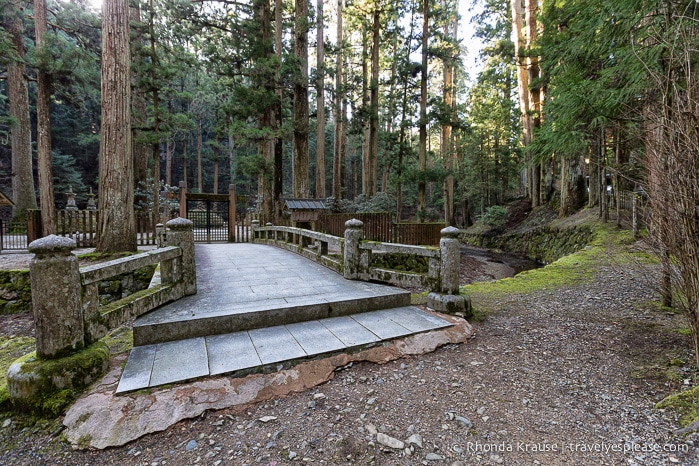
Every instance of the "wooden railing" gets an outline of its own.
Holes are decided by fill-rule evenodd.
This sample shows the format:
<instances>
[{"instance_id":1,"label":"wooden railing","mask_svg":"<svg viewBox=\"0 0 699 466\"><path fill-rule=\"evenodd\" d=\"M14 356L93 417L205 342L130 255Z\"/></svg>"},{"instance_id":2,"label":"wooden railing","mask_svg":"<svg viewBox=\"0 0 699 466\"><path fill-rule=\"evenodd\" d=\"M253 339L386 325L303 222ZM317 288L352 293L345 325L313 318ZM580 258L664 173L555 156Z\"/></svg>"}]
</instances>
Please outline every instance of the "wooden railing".
<instances>
[{"instance_id":1,"label":"wooden railing","mask_svg":"<svg viewBox=\"0 0 699 466\"><path fill-rule=\"evenodd\" d=\"M57 210L56 215L56 235L65 237L75 240L77 248L95 247L99 222L99 210ZM154 213L149 211L134 211L138 245L157 245L157 231L156 227L159 222L158 216ZM42 237L41 210L28 210L28 243Z\"/></svg>"},{"instance_id":2,"label":"wooden railing","mask_svg":"<svg viewBox=\"0 0 699 466\"><path fill-rule=\"evenodd\" d=\"M364 240L411 245L438 246L441 237L439 232L445 227L445 223L394 223L392 212L378 212L376 213L337 213L321 215L316 225L317 231L337 236L343 236L345 228L345 222L352 219L356 219L362 221L364 225Z\"/></svg>"}]
</instances>

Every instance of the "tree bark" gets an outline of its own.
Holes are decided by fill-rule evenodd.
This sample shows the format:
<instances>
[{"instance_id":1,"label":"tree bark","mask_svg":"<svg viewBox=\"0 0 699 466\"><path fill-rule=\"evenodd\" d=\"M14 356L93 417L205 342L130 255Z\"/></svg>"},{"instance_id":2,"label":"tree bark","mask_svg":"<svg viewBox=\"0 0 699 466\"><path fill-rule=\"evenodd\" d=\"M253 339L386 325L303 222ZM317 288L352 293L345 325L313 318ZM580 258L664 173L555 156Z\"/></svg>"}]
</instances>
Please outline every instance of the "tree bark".
<instances>
[{"instance_id":1,"label":"tree bark","mask_svg":"<svg viewBox=\"0 0 699 466\"><path fill-rule=\"evenodd\" d=\"M136 190L136 196L135 200L136 204L144 206L147 202L146 189L147 191L148 165L148 157L152 153L152 149L148 144L135 141L145 133L148 118L147 113L147 105L145 92L140 88L137 85L139 79L137 67L135 65L132 69L131 81L133 90L132 99L132 115L134 131L132 142L133 146L132 150L134 161L134 187ZM134 3L130 8L130 21L134 23L141 23L141 11L138 3ZM139 28L135 28L132 40L133 46L142 45L143 37ZM151 23L152 25L152 18L153 14L151 13Z\"/></svg>"},{"instance_id":2,"label":"tree bark","mask_svg":"<svg viewBox=\"0 0 699 466\"><path fill-rule=\"evenodd\" d=\"M37 150L40 206L42 222L42 234L45 236L56 233L56 213L55 209L52 167L50 103L51 87L50 77L44 70L45 64L39 63L37 78L37 100L36 104L37 120ZM40 62L48 57L44 50L47 31L46 0L34 0L35 31L36 39L36 52Z\"/></svg>"},{"instance_id":3,"label":"tree bark","mask_svg":"<svg viewBox=\"0 0 699 466\"><path fill-rule=\"evenodd\" d=\"M317 0L317 7L317 77L316 87L317 97L317 113L316 148L316 177L315 190L316 198L322 199L326 198L325 167L325 98L324 79L325 75L324 64L324 23L323 0Z\"/></svg>"},{"instance_id":4,"label":"tree bark","mask_svg":"<svg viewBox=\"0 0 699 466\"><path fill-rule=\"evenodd\" d=\"M378 2L374 2L374 8L372 24L371 72L370 91L370 113L369 136L369 149L368 158L369 170L367 183L368 189L367 195L372 196L376 195L377 189L378 158L379 120L379 58L380 36L380 19L381 11L379 7Z\"/></svg>"},{"instance_id":5,"label":"tree bark","mask_svg":"<svg viewBox=\"0 0 699 466\"><path fill-rule=\"evenodd\" d=\"M200 116L197 121L197 188L200 193L204 192L203 191L203 184L202 177L203 179L202 160L202 132L201 128L202 124L202 120Z\"/></svg>"},{"instance_id":6,"label":"tree bark","mask_svg":"<svg viewBox=\"0 0 699 466\"><path fill-rule=\"evenodd\" d=\"M370 147L370 116L371 112L370 107L369 56L370 51L369 40L369 36L366 23L363 23L362 44L362 52L361 56L362 64L362 84L361 107L360 113L362 124L362 144L361 165L362 181L361 192L366 195L369 195L371 174ZM358 184L354 183L355 187Z\"/></svg>"},{"instance_id":7,"label":"tree bark","mask_svg":"<svg viewBox=\"0 0 699 466\"><path fill-rule=\"evenodd\" d=\"M16 2L9 2L4 21L18 59L10 61L7 67L7 89L9 105L9 114L17 122L10 126L12 162L12 177L13 217L25 217L27 209L37 209L37 204L33 174L31 144L31 129L28 90L24 61L25 57L25 50L23 40L23 25L21 13Z\"/></svg>"},{"instance_id":8,"label":"tree bark","mask_svg":"<svg viewBox=\"0 0 699 466\"><path fill-rule=\"evenodd\" d=\"M342 51L343 34L342 27L342 12L343 0L337 0L337 57L335 57L335 100L333 108L333 118L335 121L335 146L333 150L333 197L336 201L342 199L342 127L343 123L342 102L342 94L344 91L342 88Z\"/></svg>"},{"instance_id":9,"label":"tree bark","mask_svg":"<svg viewBox=\"0 0 699 466\"><path fill-rule=\"evenodd\" d=\"M102 108L100 146L99 199L100 219L97 252L109 252L137 251L133 203L133 164L131 136L130 61L129 39L129 9L127 0L104 0L102 14L103 19L102 50Z\"/></svg>"},{"instance_id":10,"label":"tree bark","mask_svg":"<svg viewBox=\"0 0 699 466\"><path fill-rule=\"evenodd\" d=\"M343 0L338 0L337 7L337 39L336 37L337 47L335 84L334 115L335 130L334 133L333 172L333 178L332 195L335 200L340 200L342 197L342 163L343 157L342 140L343 128L342 97L344 90L342 89L343 69L343 19L342 15L343 5Z\"/></svg>"},{"instance_id":11,"label":"tree bark","mask_svg":"<svg viewBox=\"0 0 699 466\"><path fill-rule=\"evenodd\" d=\"M421 176L418 182L418 193L417 220L421 223L425 221L426 213L426 183L424 176L426 171L427 153L427 89L428 67L428 45L429 23L429 0L423 0L423 17L422 40L422 58L421 75L420 98L419 146L418 159L419 167L419 171Z\"/></svg>"},{"instance_id":12,"label":"tree bark","mask_svg":"<svg viewBox=\"0 0 699 466\"><path fill-rule=\"evenodd\" d=\"M455 226L454 177L453 173L455 153L452 137L452 122L454 117L455 103L455 68L453 62L457 57L448 57L443 64L443 102L448 114L448 119L442 126L442 156L444 169L447 173L444 183L444 216L446 226ZM454 17L452 22L446 25L445 35L456 41L458 26L458 15L455 11L451 13Z\"/></svg>"},{"instance_id":13,"label":"tree bark","mask_svg":"<svg viewBox=\"0 0 699 466\"><path fill-rule=\"evenodd\" d=\"M277 60L277 67L275 75L277 94L277 100L274 118L275 131L279 132L283 123L283 88L281 80L281 69L283 49L282 41L283 35L283 4L282 0L275 0L275 53ZM283 207L282 203L283 187L283 140L281 135L277 134L274 143L274 184L273 188L274 210L274 224L282 224L282 219Z\"/></svg>"},{"instance_id":14,"label":"tree bark","mask_svg":"<svg viewBox=\"0 0 699 466\"><path fill-rule=\"evenodd\" d=\"M309 163L308 150L309 121L308 102L308 18L309 14L307 0L295 0L294 52L298 62L297 76L294 82L294 98L293 102L294 126L293 182L293 195L297 198L309 198L309 184L308 167Z\"/></svg>"}]
</instances>

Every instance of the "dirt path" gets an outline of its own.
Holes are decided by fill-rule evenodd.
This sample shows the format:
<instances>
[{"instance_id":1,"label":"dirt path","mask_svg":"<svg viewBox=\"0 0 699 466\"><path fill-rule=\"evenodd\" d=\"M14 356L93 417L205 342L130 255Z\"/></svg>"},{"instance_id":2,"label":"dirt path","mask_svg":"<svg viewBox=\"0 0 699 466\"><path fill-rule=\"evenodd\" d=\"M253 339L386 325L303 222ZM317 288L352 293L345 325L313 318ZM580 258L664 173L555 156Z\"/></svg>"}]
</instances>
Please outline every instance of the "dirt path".
<instances>
[{"instance_id":1,"label":"dirt path","mask_svg":"<svg viewBox=\"0 0 699 466\"><path fill-rule=\"evenodd\" d=\"M689 339L675 330L683 325L677 315L653 308L654 295L646 280L648 269L599 264L594 276L564 287L520 295L474 295L474 303L480 312L489 311L488 319L474 323L477 334L469 343L444 347L426 356L406 358L381 366L363 362L338 371L334 379L320 387L270 402L249 406L243 411L222 410L181 422L165 432L149 435L125 446L104 451L75 451L61 442L58 423L32 425L24 417L0 418L0 464L133 465L248 465L319 464L433 465L541 465L699 464L699 436L676 437L677 420L673 412L654 410L655 403L683 384L683 378L690 378ZM673 358L684 362L671 367L666 363Z\"/></svg>"}]
</instances>

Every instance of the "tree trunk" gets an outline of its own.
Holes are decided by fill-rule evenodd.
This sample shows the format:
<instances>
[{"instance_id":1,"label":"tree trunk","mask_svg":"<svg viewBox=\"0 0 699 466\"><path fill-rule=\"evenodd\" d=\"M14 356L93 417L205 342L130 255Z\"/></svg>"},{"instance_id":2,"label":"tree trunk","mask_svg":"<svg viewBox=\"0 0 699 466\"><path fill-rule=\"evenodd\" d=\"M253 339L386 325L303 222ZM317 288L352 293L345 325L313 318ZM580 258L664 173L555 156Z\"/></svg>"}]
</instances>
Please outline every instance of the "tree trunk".
<instances>
[{"instance_id":1,"label":"tree trunk","mask_svg":"<svg viewBox=\"0 0 699 466\"><path fill-rule=\"evenodd\" d=\"M46 64L41 62L48 59L48 53L44 52L47 30L46 0L34 0L35 31L36 39L36 52L40 63L37 75L37 100L36 104L37 120L37 150L40 206L42 222L42 234L45 236L56 233L56 213L55 209L52 167L51 140L50 102L51 88L50 76L44 71Z\"/></svg>"},{"instance_id":2,"label":"tree trunk","mask_svg":"<svg viewBox=\"0 0 699 466\"><path fill-rule=\"evenodd\" d=\"M379 58L380 36L380 18L381 10L379 9L378 2L374 2L374 8L372 26L371 70L370 93L370 114L368 163L369 167L367 184L368 190L365 194L372 196L376 195L377 189L378 156L379 122Z\"/></svg>"},{"instance_id":3,"label":"tree trunk","mask_svg":"<svg viewBox=\"0 0 699 466\"><path fill-rule=\"evenodd\" d=\"M278 132L282 126L283 122L283 86L281 80L282 49L283 25L283 5L282 0L275 0L275 54L277 58L277 68L275 74L277 93L277 100L276 107L274 111L274 128ZM274 177L273 188L274 210L274 224L281 224L283 208L282 204L283 186L283 138L277 133L274 143Z\"/></svg>"},{"instance_id":4,"label":"tree trunk","mask_svg":"<svg viewBox=\"0 0 699 466\"><path fill-rule=\"evenodd\" d=\"M219 157L220 149L217 143L214 147L214 160L213 183L213 194L218 194L219 174ZM218 142L218 137L217 140Z\"/></svg>"},{"instance_id":5,"label":"tree trunk","mask_svg":"<svg viewBox=\"0 0 699 466\"><path fill-rule=\"evenodd\" d=\"M167 186L172 186L172 163L173 153L175 152L176 144L175 139L168 137L166 141L166 167L165 171L166 183Z\"/></svg>"},{"instance_id":6,"label":"tree trunk","mask_svg":"<svg viewBox=\"0 0 699 466\"><path fill-rule=\"evenodd\" d=\"M371 174L370 147L370 93L369 70L369 36L366 24L364 24L362 38L362 52L361 56L362 64L362 85L361 108L360 112L362 124L362 152L361 157L362 187L361 192L366 195L369 195Z\"/></svg>"},{"instance_id":7,"label":"tree trunk","mask_svg":"<svg viewBox=\"0 0 699 466\"><path fill-rule=\"evenodd\" d=\"M129 9L127 0L106 0L103 4L102 65L102 104L100 152L99 195L100 222L97 252L137 251L133 205L133 160L131 152L131 126L129 26Z\"/></svg>"},{"instance_id":8,"label":"tree trunk","mask_svg":"<svg viewBox=\"0 0 699 466\"><path fill-rule=\"evenodd\" d=\"M154 140L152 144L153 172L153 185L152 190L153 204L152 209L157 215L160 210L159 200L160 184L160 141L159 126L160 122L159 117L159 94L156 71L159 64L155 46L155 10L153 6L153 0L150 1L149 36L150 34L151 72L152 98L153 108L153 120Z\"/></svg>"},{"instance_id":9,"label":"tree trunk","mask_svg":"<svg viewBox=\"0 0 699 466\"><path fill-rule=\"evenodd\" d=\"M309 163L308 150L309 119L308 104L308 17L309 17L307 0L295 0L294 52L298 62L297 76L294 82L294 98L293 102L294 126L293 182L293 195L297 198L309 198L309 184L308 167Z\"/></svg>"},{"instance_id":10,"label":"tree trunk","mask_svg":"<svg viewBox=\"0 0 699 466\"><path fill-rule=\"evenodd\" d=\"M333 169L333 180L332 195L335 200L340 200L342 197L342 163L343 157L342 140L343 128L342 97L344 90L342 89L343 69L343 19L342 15L343 5L343 0L338 0L337 9L337 39L336 74L335 78L334 121L335 125L334 138Z\"/></svg>"},{"instance_id":11,"label":"tree trunk","mask_svg":"<svg viewBox=\"0 0 699 466\"><path fill-rule=\"evenodd\" d=\"M202 133L201 129L202 123L201 116L197 121L197 188L200 193L204 192L203 191L203 184L202 179L203 175L202 166Z\"/></svg>"},{"instance_id":12,"label":"tree trunk","mask_svg":"<svg viewBox=\"0 0 699 466\"><path fill-rule=\"evenodd\" d=\"M132 150L134 161L134 187L136 191L135 203L140 206L145 206L147 202L148 164L148 158L152 151L148 144L141 142L137 142L137 139L142 138L145 132L148 118L146 96L144 91L137 86L139 79L137 67L133 65L131 78L132 88L132 115L134 131L132 142L133 146ZM141 23L141 11L138 3L134 3L130 8L130 21L136 23ZM143 38L139 28L135 28L135 33L132 42L133 46L142 46ZM152 20L153 14L152 11L150 15L151 19L150 25L152 26ZM151 67L152 69L151 73L154 73L155 67ZM150 40L153 41L152 35ZM136 55L132 52L132 56Z\"/></svg>"},{"instance_id":13,"label":"tree trunk","mask_svg":"<svg viewBox=\"0 0 699 466\"><path fill-rule=\"evenodd\" d=\"M429 0L423 0L423 17L422 40L422 58L421 75L420 98L419 146L418 159L419 165L419 171L421 176L418 182L417 217L418 222L424 222L426 214L426 182L423 177L426 171L427 153L427 89L428 67L428 45L429 23Z\"/></svg>"},{"instance_id":14,"label":"tree trunk","mask_svg":"<svg viewBox=\"0 0 699 466\"><path fill-rule=\"evenodd\" d=\"M188 135L186 131L185 132L183 136L183 181L187 186L188 178L188 164L187 155L188 139Z\"/></svg>"},{"instance_id":15,"label":"tree trunk","mask_svg":"<svg viewBox=\"0 0 699 466\"><path fill-rule=\"evenodd\" d=\"M444 217L446 226L455 226L454 177L453 172L454 166L455 152L452 137L452 120L454 119L455 101L455 68L453 62L457 57L448 57L443 63L443 100L444 106L448 113L448 119L442 126L442 156L444 169L447 173L444 183ZM456 11L450 13L454 16L452 23L447 23L446 28L445 35L456 41L458 26L458 16Z\"/></svg>"},{"instance_id":16,"label":"tree trunk","mask_svg":"<svg viewBox=\"0 0 699 466\"><path fill-rule=\"evenodd\" d=\"M324 78L325 74L324 69L324 33L323 0L317 0L317 78L316 87L317 97L316 101L317 111L316 152L316 177L315 190L316 198L323 199L326 197L325 174L325 111Z\"/></svg>"},{"instance_id":17,"label":"tree trunk","mask_svg":"<svg viewBox=\"0 0 699 466\"><path fill-rule=\"evenodd\" d=\"M255 9L256 21L259 26L260 34L259 38L258 59L264 63L255 63L255 77L256 85L262 89L267 97L275 94L275 82L266 67L275 52L273 46L271 24L271 10L269 0L257 0ZM262 159L263 163L258 180L258 194L262 196L261 213L263 223L275 221L274 198L274 156L275 144L273 138L259 140L258 149ZM259 110L258 125L260 130L268 130L275 126L275 104L262 106Z\"/></svg>"},{"instance_id":18,"label":"tree trunk","mask_svg":"<svg viewBox=\"0 0 699 466\"><path fill-rule=\"evenodd\" d=\"M15 61L10 61L7 66L7 89L9 104L9 116L15 120L15 124L10 126L12 162L12 177L13 217L25 217L27 209L37 209L33 174L31 144L31 129L28 90L24 61L25 57L25 50L23 42L23 25L21 13L15 2L8 2L4 21L11 38L12 44L19 59Z\"/></svg>"}]
</instances>

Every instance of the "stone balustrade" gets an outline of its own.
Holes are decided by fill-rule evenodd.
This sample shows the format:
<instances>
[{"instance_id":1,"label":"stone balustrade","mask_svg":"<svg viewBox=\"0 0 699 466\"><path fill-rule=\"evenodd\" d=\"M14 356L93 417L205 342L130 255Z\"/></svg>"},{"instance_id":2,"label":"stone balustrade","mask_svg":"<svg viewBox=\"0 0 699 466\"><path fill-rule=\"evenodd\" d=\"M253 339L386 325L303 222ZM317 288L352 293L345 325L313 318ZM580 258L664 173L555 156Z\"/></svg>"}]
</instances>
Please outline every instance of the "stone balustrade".
<instances>
[{"instance_id":1,"label":"stone balustrade","mask_svg":"<svg viewBox=\"0 0 699 466\"><path fill-rule=\"evenodd\" d=\"M460 261L460 245L458 237L460 230L452 227L443 229L439 248L370 241L363 240L363 222L353 218L345 223L346 230L343 238L294 227L276 226L269 224L261 228L258 223L253 222L253 241L257 243L270 244L290 250L323 264L344 275L347 279L368 281L375 280L389 283L399 286L424 288L430 290L428 297L428 306L439 311L452 312L465 312L470 306L468 299L459 295ZM428 273L406 272L379 268L372 265L373 254L388 253L415 256L428 257ZM328 246L334 246L331 254Z\"/></svg>"},{"instance_id":2,"label":"stone balustrade","mask_svg":"<svg viewBox=\"0 0 699 466\"><path fill-rule=\"evenodd\" d=\"M196 276L192 225L189 220L177 218L167 223L167 247L80 268L76 256L71 252L76 246L75 241L69 238L52 235L33 241L29 246L29 251L35 254L30 264L30 270L33 310L37 328L37 356L46 359L61 357L100 339L110 330L162 304L196 292ZM160 264L161 284L104 306L99 306L98 283L119 275L156 263Z\"/></svg>"}]
</instances>

